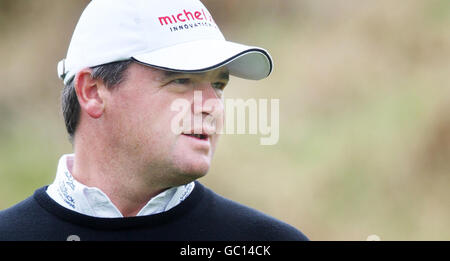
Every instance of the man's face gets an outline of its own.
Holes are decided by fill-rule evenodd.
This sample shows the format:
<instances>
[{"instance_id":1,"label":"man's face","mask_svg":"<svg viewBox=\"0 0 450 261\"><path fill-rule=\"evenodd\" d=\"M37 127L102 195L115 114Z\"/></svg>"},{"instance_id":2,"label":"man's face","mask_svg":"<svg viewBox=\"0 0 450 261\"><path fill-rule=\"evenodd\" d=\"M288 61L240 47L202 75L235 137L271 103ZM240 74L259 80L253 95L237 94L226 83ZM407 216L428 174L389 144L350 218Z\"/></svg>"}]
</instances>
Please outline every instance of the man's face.
<instances>
[{"instance_id":1,"label":"man's face","mask_svg":"<svg viewBox=\"0 0 450 261\"><path fill-rule=\"evenodd\" d=\"M190 106L185 111L185 116L192 118L190 130L184 129L184 133L194 130L194 126L200 127L200 133L210 132L215 127L205 122L195 125L194 119L212 118L212 111L223 113L223 105L222 92L228 81L229 76L227 68L221 68L204 73L189 74L168 72L147 67L133 62L127 70L124 81L118 86L107 93L103 120L107 131L109 145L117 153L122 154L126 161L140 170L149 173L161 183L167 182L167 186L185 184L206 174L209 169L219 134L203 135L200 138L176 132L173 127L174 118L180 117L180 110L174 110L174 104L181 99ZM201 93L202 101L198 100L198 93ZM194 92L197 98L194 104ZM206 102L209 106L204 106Z\"/></svg>"}]
</instances>

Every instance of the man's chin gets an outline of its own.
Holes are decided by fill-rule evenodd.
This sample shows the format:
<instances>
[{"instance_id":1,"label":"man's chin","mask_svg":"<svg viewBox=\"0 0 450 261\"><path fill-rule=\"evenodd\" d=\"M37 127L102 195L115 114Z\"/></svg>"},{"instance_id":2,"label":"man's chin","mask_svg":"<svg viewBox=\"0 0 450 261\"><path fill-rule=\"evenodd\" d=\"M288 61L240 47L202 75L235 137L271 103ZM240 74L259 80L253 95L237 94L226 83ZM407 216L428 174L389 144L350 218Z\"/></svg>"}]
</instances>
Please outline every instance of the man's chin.
<instances>
[{"instance_id":1,"label":"man's chin","mask_svg":"<svg viewBox=\"0 0 450 261\"><path fill-rule=\"evenodd\" d=\"M194 165L188 166L182 169L181 172L183 176L189 177L192 179L196 179L200 178L204 176L208 173L209 169L209 164L206 166L199 166L199 164Z\"/></svg>"},{"instance_id":2,"label":"man's chin","mask_svg":"<svg viewBox=\"0 0 450 261\"><path fill-rule=\"evenodd\" d=\"M203 177L208 173L210 166L209 162L202 161L200 160L201 161L191 162L178 162L177 167L177 177L180 181L181 183L186 184Z\"/></svg>"},{"instance_id":3,"label":"man's chin","mask_svg":"<svg viewBox=\"0 0 450 261\"><path fill-rule=\"evenodd\" d=\"M175 176L179 179L183 179L187 183L200 178L206 175L210 169L212 158L212 154L211 152L207 154L202 152L189 150L177 150L175 154L172 155L172 165L176 174Z\"/></svg>"}]
</instances>

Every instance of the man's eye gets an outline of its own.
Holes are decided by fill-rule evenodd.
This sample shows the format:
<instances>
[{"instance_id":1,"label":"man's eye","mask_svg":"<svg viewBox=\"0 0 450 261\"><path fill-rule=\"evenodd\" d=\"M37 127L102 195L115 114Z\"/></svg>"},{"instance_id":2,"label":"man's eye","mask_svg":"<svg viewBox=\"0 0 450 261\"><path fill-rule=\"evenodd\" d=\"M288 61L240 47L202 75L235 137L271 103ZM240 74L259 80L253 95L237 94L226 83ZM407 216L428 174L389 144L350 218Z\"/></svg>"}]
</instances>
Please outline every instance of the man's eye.
<instances>
[{"instance_id":1,"label":"man's eye","mask_svg":"<svg viewBox=\"0 0 450 261\"><path fill-rule=\"evenodd\" d=\"M225 88L226 84L221 82L215 82L217 83L212 83L212 87L216 89L223 90Z\"/></svg>"},{"instance_id":2,"label":"man's eye","mask_svg":"<svg viewBox=\"0 0 450 261\"><path fill-rule=\"evenodd\" d=\"M172 81L173 83L178 84L187 84L191 83L191 82L189 78L179 78L181 79L176 79Z\"/></svg>"}]
</instances>

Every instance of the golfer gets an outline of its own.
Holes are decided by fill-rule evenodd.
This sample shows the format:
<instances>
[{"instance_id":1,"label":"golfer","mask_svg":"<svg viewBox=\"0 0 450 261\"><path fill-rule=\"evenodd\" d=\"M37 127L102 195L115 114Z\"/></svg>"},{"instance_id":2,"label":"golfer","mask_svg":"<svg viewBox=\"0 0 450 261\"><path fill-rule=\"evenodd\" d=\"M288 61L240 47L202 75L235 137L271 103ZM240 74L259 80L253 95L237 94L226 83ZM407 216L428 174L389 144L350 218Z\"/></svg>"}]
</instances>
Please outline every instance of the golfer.
<instances>
[{"instance_id":1,"label":"golfer","mask_svg":"<svg viewBox=\"0 0 450 261\"><path fill-rule=\"evenodd\" d=\"M270 216L220 196L197 181L208 172L218 139L217 123L210 119L219 119L223 109L223 91L229 80L230 75L253 80L263 79L271 73L273 64L270 55L263 49L226 41L211 15L199 0L93 0L87 6L76 25L66 57L57 66L59 77L63 80L62 107L65 124L75 152L60 157L54 182L35 191L33 195L18 204L0 212L0 240L231 240L271 240L308 240L299 230ZM188 105L180 128L174 128L174 119L181 112L174 109L180 101ZM202 98L200 103L194 101L195 93L200 93ZM200 119L201 125L184 119Z\"/></svg>"}]
</instances>

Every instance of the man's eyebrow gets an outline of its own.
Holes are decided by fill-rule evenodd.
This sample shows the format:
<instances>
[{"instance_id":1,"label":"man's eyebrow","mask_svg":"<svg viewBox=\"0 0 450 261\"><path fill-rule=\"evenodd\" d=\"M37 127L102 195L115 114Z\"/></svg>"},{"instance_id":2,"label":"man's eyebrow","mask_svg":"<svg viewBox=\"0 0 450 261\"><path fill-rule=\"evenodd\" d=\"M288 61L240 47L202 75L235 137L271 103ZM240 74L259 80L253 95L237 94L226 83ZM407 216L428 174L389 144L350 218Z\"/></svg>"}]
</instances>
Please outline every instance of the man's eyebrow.
<instances>
[{"instance_id":1,"label":"man's eyebrow","mask_svg":"<svg viewBox=\"0 0 450 261\"><path fill-rule=\"evenodd\" d=\"M168 78L171 77L178 75L185 74L185 73L173 71L162 71L164 72L164 76Z\"/></svg>"},{"instance_id":2,"label":"man's eyebrow","mask_svg":"<svg viewBox=\"0 0 450 261\"><path fill-rule=\"evenodd\" d=\"M184 72L168 71L164 71L164 76L167 78L175 77L181 75L185 75L196 74L194 73ZM229 73L230 72L227 71L219 73L218 78L221 80L229 80Z\"/></svg>"},{"instance_id":3,"label":"man's eyebrow","mask_svg":"<svg viewBox=\"0 0 450 261\"><path fill-rule=\"evenodd\" d=\"M227 70L226 72L222 72L218 75L219 79L223 80L227 80L228 82L229 78L229 73Z\"/></svg>"}]
</instances>

